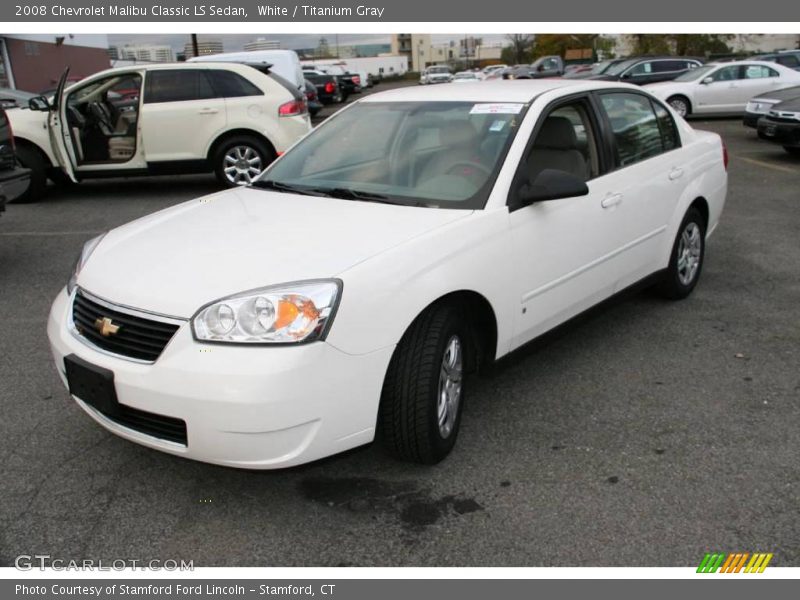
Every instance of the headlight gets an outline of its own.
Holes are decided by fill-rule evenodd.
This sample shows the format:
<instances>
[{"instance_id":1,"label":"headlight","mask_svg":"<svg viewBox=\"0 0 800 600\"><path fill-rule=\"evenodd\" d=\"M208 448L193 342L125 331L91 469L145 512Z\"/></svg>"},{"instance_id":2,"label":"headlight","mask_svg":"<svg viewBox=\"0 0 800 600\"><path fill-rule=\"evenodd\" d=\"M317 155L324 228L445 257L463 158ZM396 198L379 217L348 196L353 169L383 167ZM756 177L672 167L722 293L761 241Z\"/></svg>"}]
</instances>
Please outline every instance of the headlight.
<instances>
[{"instance_id":1,"label":"headlight","mask_svg":"<svg viewBox=\"0 0 800 600\"><path fill-rule=\"evenodd\" d=\"M70 277L67 283L67 290L68 294L71 294L77 283L77 277L93 252L107 233L104 233L87 241L84 245L76 261Z\"/></svg>"},{"instance_id":2,"label":"headlight","mask_svg":"<svg viewBox=\"0 0 800 600\"><path fill-rule=\"evenodd\" d=\"M752 100L747 103L746 108L746 112L758 114L766 114L773 105L779 103L779 101L775 100L762 99L757 101Z\"/></svg>"},{"instance_id":3,"label":"headlight","mask_svg":"<svg viewBox=\"0 0 800 600\"><path fill-rule=\"evenodd\" d=\"M312 280L301 282L277 285L248 291L215 301L201 308L192 319L192 327L195 338L200 341L254 344L281 344L307 342L323 339L329 329L341 295L342 282L338 280Z\"/></svg>"}]
</instances>

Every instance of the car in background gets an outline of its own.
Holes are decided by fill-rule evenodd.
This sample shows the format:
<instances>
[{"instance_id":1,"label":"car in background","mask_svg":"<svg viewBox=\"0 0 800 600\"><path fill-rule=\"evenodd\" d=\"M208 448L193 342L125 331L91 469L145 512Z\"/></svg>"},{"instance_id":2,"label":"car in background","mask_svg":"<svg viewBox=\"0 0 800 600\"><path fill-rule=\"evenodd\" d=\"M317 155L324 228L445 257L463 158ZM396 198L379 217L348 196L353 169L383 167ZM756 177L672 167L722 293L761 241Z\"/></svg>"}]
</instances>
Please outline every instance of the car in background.
<instances>
[{"instance_id":1,"label":"car in background","mask_svg":"<svg viewBox=\"0 0 800 600\"><path fill-rule=\"evenodd\" d=\"M28 100L38 95L33 93L15 89L5 88L0 88L0 108L5 109L14 108L22 106L28 106Z\"/></svg>"},{"instance_id":2,"label":"car in background","mask_svg":"<svg viewBox=\"0 0 800 600\"><path fill-rule=\"evenodd\" d=\"M314 65L304 65L303 70L306 75L310 73L319 74L326 74L335 77L342 97L342 101L346 101L351 94L361 93L361 83L359 75L351 73L341 66L337 65L316 64Z\"/></svg>"},{"instance_id":3,"label":"car in background","mask_svg":"<svg viewBox=\"0 0 800 600\"><path fill-rule=\"evenodd\" d=\"M341 91L337 78L333 75L315 71L305 70L304 73L306 80L315 86L319 101L323 104L337 104L343 102L345 98Z\"/></svg>"},{"instance_id":4,"label":"car in background","mask_svg":"<svg viewBox=\"0 0 800 600\"><path fill-rule=\"evenodd\" d=\"M452 83L471 83L482 81L480 73L472 71L462 71L454 74L452 81Z\"/></svg>"},{"instance_id":5,"label":"car in background","mask_svg":"<svg viewBox=\"0 0 800 600\"><path fill-rule=\"evenodd\" d=\"M572 71L564 74L564 78L571 79L589 79L595 76L603 74L614 65L615 65L628 59L610 59L591 64L587 70Z\"/></svg>"},{"instance_id":6,"label":"car in background","mask_svg":"<svg viewBox=\"0 0 800 600\"><path fill-rule=\"evenodd\" d=\"M635 57L620 61L610 65L602 73L587 77L587 79L602 81L618 81L640 85L673 80L685 73L703 65L703 59L688 57L660 56L662 57Z\"/></svg>"},{"instance_id":7,"label":"car in background","mask_svg":"<svg viewBox=\"0 0 800 600\"><path fill-rule=\"evenodd\" d=\"M772 107L785 101L800 98L800 86L797 86L778 90L774 90L763 93L750 99L747 103L743 120L743 124L748 127L757 128L759 119L764 115L767 114Z\"/></svg>"},{"instance_id":8,"label":"car in background","mask_svg":"<svg viewBox=\"0 0 800 600\"><path fill-rule=\"evenodd\" d=\"M485 67L481 70L484 79L488 78L496 72L507 68L509 66L505 64L497 64L493 65L489 65Z\"/></svg>"},{"instance_id":9,"label":"car in background","mask_svg":"<svg viewBox=\"0 0 800 600\"><path fill-rule=\"evenodd\" d=\"M563 61L560 56L552 55L540 57L530 65L519 65L503 73L503 79L533 79L553 77L560 77L564 72L565 66Z\"/></svg>"},{"instance_id":10,"label":"car in background","mask_svg":"<svg viewBox=\"0 0 800 600\"><path fill-rule=\"evenodd\" d=\"M276 161L253 184L168 208L88 240L52 306L46 327L57 373L80 408L102 427L132 442L181 457L240 468L273 469L302 464L378 440L390 455L426 465L442 461L454 448L473 373L630 286L651 282L664 297L675 300L689 297L701 277L707 241L719 224L727 190L726 151L718 134L695 130L645 90L620 83L548 80L400 88L367 96L320 125Z\"/></svg>"},{"instance_id":11,"label":"car in background","mask_svg":"<svg viewBox=\"0 0 800 600\"><path fill-rule=\"evenodd\" d=\"M6 203L13 202L24 194L30 183L30 170L19 165L15 153L15 144L12 129L4 109L0 108L0 213L4 211Z\"/></svg>"},{"instance_id":12,"label":"car in background","mask_svg":"<svg viewBox=\"0 0 800 600\"><path fill-rule=\"evenodd\" d=\"M759 138L782 146L787 153L800 157L800 96L775 105L771 107L767 114L758 120L757 129Z\"/></svg>"},{"instance_id":13,"label":"car in background","mask_svg":"<svg viewBox=\"0 0 800 600\"><path fill-rule=\"evenodd\" d=\"M752 60L758 60L776 63L792 69L800 71L800 50L794 50L792 51L783 51L774 53L762 54L751 57Z\"/></svg>"},{"instance_id":14,"label":"car in background","mask_svg":"<svg viewBox=\"0 0 800 600\"><path fill-rule=\"evenodd\" d=\"M304 90L308 107L308 111L311 117L315 116L322 110L323 106L319 99L316 85L312 82L306 79L305 83Z\"/></svg>"},{"instance_id":15,"label":"car in background","mask_svg":"<svg viewBox=\"0 0 800 600\"><path fill-rule=\"evenodd\" d=\"M33 200L43 195L48 177L56 184L98 177L151 175L174 173L214 172L221 183L229 186L249 184L270 162L311 129L305 96L279 75L236 62L185 62L181 63L155 63L118 67L98 73L66 88L66 71L56 92L51 98L40 96L29 100L29 107L8 110L8 116L14 128L18 160L31 170L31 184L24 199ZM134 97L129 90L139 90Z\"/></svg>"},{"instance_id":16,"label":"car in background","mask_svg":"<svg viewBox=\"0 0 800 600\"><path fill-rule=\"evenodd\" d=\"M749 100L755 96L765 92L800 85L800 73L776 63L746 60L721 63L713 63L688 71L673 81L646 85L647 90L669 103L676 112L682 116L709 114L742 114Z\"/></svg>"},{"instance_id":17,"label":"car in background","mask_svg":"<svg viewBox=\"0 0 800 600\"><path fill-rule=\"evenodd\" d=\"M448 83L452 81L453 77L449 67L441 65L429 66L421 72L419 83L422 85L441 83Z\"/></svg>"}]
</instances>

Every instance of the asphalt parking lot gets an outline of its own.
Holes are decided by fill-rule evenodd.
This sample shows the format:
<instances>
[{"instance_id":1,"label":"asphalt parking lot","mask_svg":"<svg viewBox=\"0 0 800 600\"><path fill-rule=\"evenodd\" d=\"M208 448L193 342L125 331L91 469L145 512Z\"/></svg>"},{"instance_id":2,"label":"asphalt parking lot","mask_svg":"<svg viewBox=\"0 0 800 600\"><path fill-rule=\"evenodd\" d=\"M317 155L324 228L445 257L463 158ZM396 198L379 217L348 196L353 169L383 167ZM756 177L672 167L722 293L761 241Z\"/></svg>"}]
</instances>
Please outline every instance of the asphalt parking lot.
<instances>
[{"instance_id":1,"label":"asphalt parking lot","mask_svg":"<svg viewBox=\"0 0 800 600\"><path fill-rule=\"evenodd\" d=\"M800 161L759 140L737 120L694 121L693 125L722 133L730 150L730 190L723 221L709 243L703 276L692 297L672 304L641 293L613 303L507 360L489 377L473 379L456 449L446 461L432 468L394 462L372 446L300 468L275 472L248 472L192 462L140 447L103 431L71 401L52 364L44 327L51 300L63 285L80 246L93 235L140 216L217 189L212 176L88 182L31 205L10 205L0 222L0 565L11 566L18 554L46 554L65 559L185 559L202 566L696 566L706 551L773 551L773 565L800 566L800 248Z\"/></svg>"}]
</instances>

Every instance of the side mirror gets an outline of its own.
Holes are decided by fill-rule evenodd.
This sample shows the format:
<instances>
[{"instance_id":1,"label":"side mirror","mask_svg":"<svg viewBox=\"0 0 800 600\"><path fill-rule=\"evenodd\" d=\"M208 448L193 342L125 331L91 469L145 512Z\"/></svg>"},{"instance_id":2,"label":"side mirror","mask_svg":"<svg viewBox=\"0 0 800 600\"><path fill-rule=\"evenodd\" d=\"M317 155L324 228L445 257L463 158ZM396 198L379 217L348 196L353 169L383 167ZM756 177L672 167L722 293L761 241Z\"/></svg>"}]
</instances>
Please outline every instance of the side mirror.
<instances>
[{"instance_id":1,"label":"side mirror","mask_svg":"<svg viewBox=\"0 0 800 600\"><path fill-rule=\"evenodd\" d=\"M517 191L516 198L518 206L526 206L537 202L554 200L588 195L589 191L587 184L583 180L568 172L554 169L545 169L540 172L532 183L523 184Z\"/></svg>"},{"instance_id":2,"label":"side mirror","mask_svg":"<svg viewBox=\"0 0 800 600\"><path fill-rule=\"evenodd\" d=\"M50 104L48 100L45 96L36 96L29 99L28 106L30 110L39 111L46 111L50 110Z\"/></svg>"},{"instance_id":3,"label":"side mirror","mask_svg":"<svg viewBox=\"0 0 800 600\"><path fill-rule=\"evenodd\" d=\"M701 84L707 85L713 83L714 81L713 77L710 77L710 76L701 80Z\"/></svg>"}]
</instances>

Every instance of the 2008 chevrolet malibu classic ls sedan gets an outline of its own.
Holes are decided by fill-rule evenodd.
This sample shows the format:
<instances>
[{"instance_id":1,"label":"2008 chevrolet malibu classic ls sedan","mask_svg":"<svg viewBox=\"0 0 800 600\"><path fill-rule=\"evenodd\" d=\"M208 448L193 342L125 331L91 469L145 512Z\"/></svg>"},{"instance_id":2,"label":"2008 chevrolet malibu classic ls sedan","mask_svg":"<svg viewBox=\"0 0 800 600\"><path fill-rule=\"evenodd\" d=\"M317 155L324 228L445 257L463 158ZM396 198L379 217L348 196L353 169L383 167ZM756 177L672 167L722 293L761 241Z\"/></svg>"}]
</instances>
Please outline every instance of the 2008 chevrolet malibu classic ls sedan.
<instances>
[{"instance_id":1,"label":"2008 chevrolet malibu classic ls sedan","mask_svg":"<svg viewBox=\"0 0 800 600\"><path fill-rule=\"evenodd\" d=\"M540 80L407 88L372 95L340 111L290 149L253 184L183 203L117 228L86 243L70 280L53 303L48 331L57 368L75 401L96 421L120 437L166 452L219 465L263 469L301 464L379 439L391 454L412 461L435 464L454 448L469 381L465 375L503 356L550 329L633 284L652 281L666 297L680 299L691 293L701 273L706 240L718 223L727 191L727 155L718 135L695 130L649 92L624 84L575 80Z\"/></svg>"}]
</instances>

